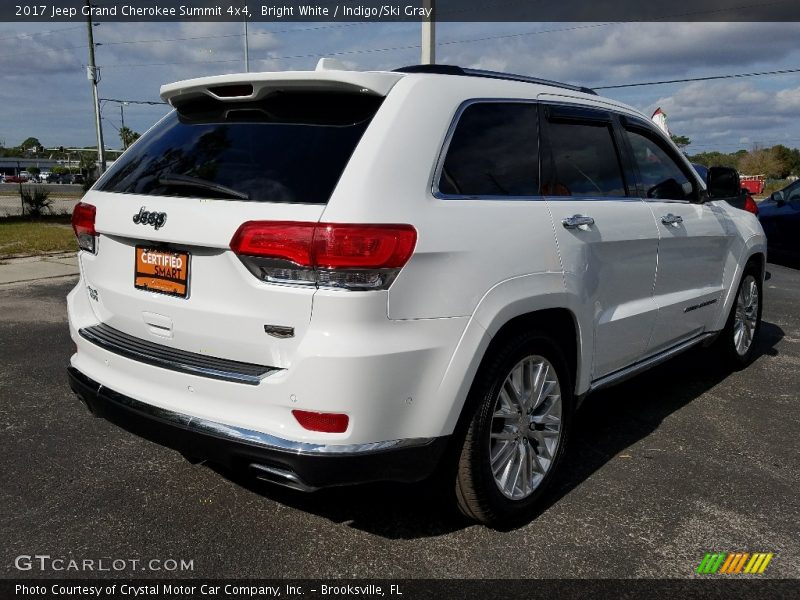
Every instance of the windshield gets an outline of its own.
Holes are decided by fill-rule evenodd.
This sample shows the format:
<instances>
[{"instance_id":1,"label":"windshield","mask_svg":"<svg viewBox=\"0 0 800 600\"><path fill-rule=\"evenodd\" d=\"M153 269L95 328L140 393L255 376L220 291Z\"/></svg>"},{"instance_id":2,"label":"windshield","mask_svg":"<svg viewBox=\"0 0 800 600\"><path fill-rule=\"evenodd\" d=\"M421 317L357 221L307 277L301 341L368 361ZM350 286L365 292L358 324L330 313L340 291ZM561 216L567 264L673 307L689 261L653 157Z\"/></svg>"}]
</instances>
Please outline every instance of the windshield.
<instances>
[{"instance_id":1,"label":"windshield","mask_svg":"<svg viewBox=\"0 0 800 600\"><path fill-rule=\"evenodd\" d=\"M364 94L323 92L301 93L278 92L261 101L244 103L227 103L205 99L181 106L150 131L112 167L97 189L101 191L150 195L214 198L284 203L326 204L362 135L381 103L381 98Z\"/></svg>"}]
</instances>

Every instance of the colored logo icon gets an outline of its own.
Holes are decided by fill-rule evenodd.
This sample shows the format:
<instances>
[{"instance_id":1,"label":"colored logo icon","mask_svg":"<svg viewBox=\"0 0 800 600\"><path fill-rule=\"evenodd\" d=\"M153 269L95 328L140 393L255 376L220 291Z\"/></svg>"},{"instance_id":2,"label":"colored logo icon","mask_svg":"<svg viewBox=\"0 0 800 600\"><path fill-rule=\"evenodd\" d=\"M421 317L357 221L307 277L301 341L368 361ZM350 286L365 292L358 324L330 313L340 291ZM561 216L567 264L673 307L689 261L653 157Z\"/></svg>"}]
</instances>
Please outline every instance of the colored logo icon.
<instances>
[{"instance_id":1,"label":"colored logo icon","mask_svg":"<svg viewBox=\"0 0 800 600\"><path fill-rule=\"evenodd\" d=\"M767 566L773 558L774 553L733 553L717 552L715 553L706 553L696 572L699 574L763 574Z\"/></svg>"}]
</instances>

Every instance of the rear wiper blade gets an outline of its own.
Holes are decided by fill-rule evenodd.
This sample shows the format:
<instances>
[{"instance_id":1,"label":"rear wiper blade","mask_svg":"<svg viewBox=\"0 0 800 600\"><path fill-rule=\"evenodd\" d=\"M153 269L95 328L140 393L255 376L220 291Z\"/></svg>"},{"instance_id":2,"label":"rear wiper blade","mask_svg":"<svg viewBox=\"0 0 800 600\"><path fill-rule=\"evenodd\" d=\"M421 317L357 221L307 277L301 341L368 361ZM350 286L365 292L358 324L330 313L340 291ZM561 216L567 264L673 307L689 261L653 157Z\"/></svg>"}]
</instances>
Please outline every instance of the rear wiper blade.
<instances>
[{"instance_id":1,"label":"rear wiper blade","mask_svg":"<svg viewBox=\"0 0 800 600\"><path fill-rule=\"evenodd\" d=\"M249 195L232 189L214 182L186 175L172 174L163 175L158 178L158 183L161 185L177 187L191 187L213 191L228 197L245 200L249 200Z\"/></svg>"}]
</instances>

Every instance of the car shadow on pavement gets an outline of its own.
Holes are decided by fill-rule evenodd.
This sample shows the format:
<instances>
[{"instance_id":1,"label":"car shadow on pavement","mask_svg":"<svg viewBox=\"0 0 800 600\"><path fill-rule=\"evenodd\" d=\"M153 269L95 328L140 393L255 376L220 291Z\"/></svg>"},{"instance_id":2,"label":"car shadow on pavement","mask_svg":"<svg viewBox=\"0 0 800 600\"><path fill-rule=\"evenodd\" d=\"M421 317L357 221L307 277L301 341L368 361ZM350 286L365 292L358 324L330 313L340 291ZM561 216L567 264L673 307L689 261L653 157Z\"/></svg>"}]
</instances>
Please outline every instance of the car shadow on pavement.
<instances>
[{"instance_id":1,"label":"car shadow on pavement","mask_svg":"<svg viewBox=\"0 0 800 600\"><path fill-rule=\"evenodd\" d=\"M575 417L570 445L559 472L539 502L535 519L613 458L657 429L663 420L719 383L729 375L710 352L694 349L641 375L589 397ZM412 539L442 535L475 525L456 513L451 499L439 482L429 481L413 484L376 484L328 489L309 494L285 489L212 466L218 473L246 489L289 507L308 512L347 526L389 539ZM757 342L756 357L777 355L776 345L784 336L783 330L775 324L764 322Z\"/></svg>"}]
</instances>

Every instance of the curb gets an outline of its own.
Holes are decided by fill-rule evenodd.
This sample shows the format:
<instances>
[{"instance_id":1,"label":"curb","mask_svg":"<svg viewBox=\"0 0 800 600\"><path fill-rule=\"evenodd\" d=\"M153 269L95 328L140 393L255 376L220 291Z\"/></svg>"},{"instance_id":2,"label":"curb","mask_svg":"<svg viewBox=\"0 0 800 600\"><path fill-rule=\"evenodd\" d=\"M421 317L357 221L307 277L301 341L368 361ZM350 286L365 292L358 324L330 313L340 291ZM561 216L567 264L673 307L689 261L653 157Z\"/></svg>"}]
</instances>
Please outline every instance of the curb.
<instances>
[{"instance_id":1,"label":"curb","mask_svg":"<svg viewBox=\"0 0 800 600\"><path fill-rule=\"evenodd\" d=\"M77 254L77 250L75 251L53 251L28 254L15 254L4 256L0 256L0 263L8 261L14 261L22 259L39 258L45 259L50 258L66 258L74 256Z\"/></svg>"}]
</instances>

